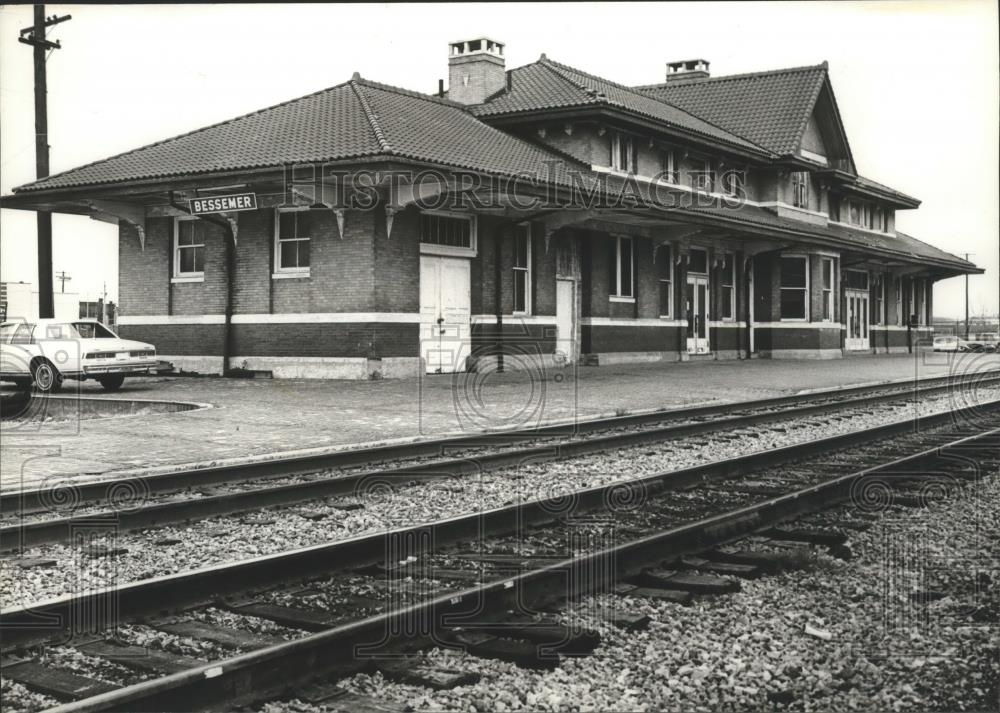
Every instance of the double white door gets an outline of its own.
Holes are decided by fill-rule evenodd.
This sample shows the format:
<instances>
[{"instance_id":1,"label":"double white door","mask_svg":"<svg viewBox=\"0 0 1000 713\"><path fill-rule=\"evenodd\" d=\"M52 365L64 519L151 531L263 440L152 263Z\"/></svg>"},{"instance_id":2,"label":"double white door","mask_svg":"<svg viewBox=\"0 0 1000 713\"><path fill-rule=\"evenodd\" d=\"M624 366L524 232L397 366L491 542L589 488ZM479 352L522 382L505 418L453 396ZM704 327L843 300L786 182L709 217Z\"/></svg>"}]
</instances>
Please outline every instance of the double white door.
<instances>
[{"instance_id":1,"label":"double white door","mask_svg":"<svg viewBox=\"0 0 1000 713\"><path fill-rule=\"evenodd\" d=\"M699 276L689 275L687 280L686 293L687 347L688 354L701 354L710 352L708 320L709 306L708 276Z\"/></svg>"},{"instance_id":2,"label":"double white door","mask_svg":"<svg viewBox=\"0 0 1000 713\"><path fill-rule=\"evenodd\" d=\"M868 350L870 345L869 332L869 295L867 291L845 290L846 305L847 329L845 343L845 350Z\"/></svg>"},{"instance_id":3,"label":"double white door","mask_svg":"<svg viewBox=\"0 0 1000 713\"><path fill-rule=\"evenodd\" d=\"M465 370L467 358L471 350L471 302L470 263L469 259L422 255L420 259L420 300L421 322L420 348L427 373L450 373Z\"/></svg>"}]
</instances>

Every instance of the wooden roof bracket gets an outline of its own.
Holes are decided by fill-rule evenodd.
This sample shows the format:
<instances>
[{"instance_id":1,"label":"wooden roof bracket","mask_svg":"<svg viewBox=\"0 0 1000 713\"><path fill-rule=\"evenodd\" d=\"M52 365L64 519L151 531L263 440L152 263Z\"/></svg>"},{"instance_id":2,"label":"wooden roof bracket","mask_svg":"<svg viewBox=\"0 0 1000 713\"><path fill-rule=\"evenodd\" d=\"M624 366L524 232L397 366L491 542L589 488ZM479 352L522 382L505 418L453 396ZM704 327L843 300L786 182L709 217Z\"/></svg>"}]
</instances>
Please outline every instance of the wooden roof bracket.
<instances>
[{"instance_id":1,"label":"wooden roof bracket","mask_svg":"<svg viewBox=\"0 0 1000 713\"><path fill-rule=\"evenodd\" d=\"M139 238L141 250L144 251L145 243L145 224L146 212L144 206L116 201L98 200L87 200L86 203L95 214L90 216L93 219L114 222L125 221L136 229Z\"/></svg>"}]
</instances>

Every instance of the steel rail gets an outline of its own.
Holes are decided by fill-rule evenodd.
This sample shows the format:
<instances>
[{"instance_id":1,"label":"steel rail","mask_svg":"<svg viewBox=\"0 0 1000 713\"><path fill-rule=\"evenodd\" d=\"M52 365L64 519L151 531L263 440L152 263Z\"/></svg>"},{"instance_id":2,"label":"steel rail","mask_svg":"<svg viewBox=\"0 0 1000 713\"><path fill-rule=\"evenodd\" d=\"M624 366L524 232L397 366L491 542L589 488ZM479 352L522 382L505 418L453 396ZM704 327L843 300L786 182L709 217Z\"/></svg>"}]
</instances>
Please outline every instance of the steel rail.
<instances>
[{"instance_id":1,"label":"steel rail","mask_svg":"<svg viewBox=\"0 0 1000 713\"><path fill-rule=\"evenodd\" d=\"M76 528L99 522L124 532L238 513L253 509L292 504L315 498L359 495L374 484L400 486L416 481L479 473L529 462L570 458L653 441L657 442L880 403L907 400L953 388L951 384L923 387L915 392L869 394L858 398L809 404L775 411L745 414L706 421L697 421L523 448L513 448L471 457L448 459L384 470L329 477L291 484L257 487L242 491L89 513L0 526L0 551L8 552L43 544L70 541Z\"/></svg>"},{"instance_id":2,"label":"steel rail","mask_svg":"<svg viewBox=\"0 0 1000 713\"><path fill-rule=\"evenodd\" d=\"M728 413L736 409L743 410L780 407L868 392L871 402L883 400L886 393L917 395L956 388L965 388L1000 381L1000 369L956 375L816 391L751 401L716 403L701 406L555 424L528 429L504 430L313 454L282 456L257 461L180 469L174 472L134 475L81 483L59 481L55 486L0 492L0 513L37 512L49 509L61 495L52 491L65 485L65 496L73 498L76 504L96 502L114 502L117 497L139 494L151 495L218 484L309 473L327 469L359 466L380 461L435 456L459 448L480 448L545 437L576 436L596 431Z\"/></svg>"},{"instance_id":3,"label":"steel rail","mask_svg":"<svg viewBox=\"0 0 1000 713\"><path fill-rule=\"evenodd\" d=\"M8 649L35 643L71 638L75 632L102 630L143 616L208 604L224 596L310 578L325 573L375 564L385 559L385 552L407 550L415 543L432 542L438 546L448 542L476 540L555 520L571 505L575 512L604 509L621 497L635 498L682 488L711 480L730 478L752 470L839 449L961 421L965 415L995 414L1000 408L1000 399L970 410L949 411L722 460L585 489L566 494L312 546L139 581L76 595L69 595L32 604L0 610L0 631Z\"/></svg>"},{"instance_id":4,"label":"steel rail","mask_svg":"<svg viewBox=\"0 0 1000 713\"><path fill-rule=\"evenodd\" d=\"M269 695L279 695L320 675L345 675L363 668L366 648L370 657L385 656L414 645L414 637L393 626L401 621L430 622L428 636L457 625L491 620L509 610L540 609L554 602L568 602L585 593L610 592L615 584L647 567L725 543L806 513L824 510L851 497L859 481L899 473L912 478L915 466L947 457L952 451L964 454L1000 443L1000 427L832 479L799 490L610 547L397 609L273 646L53 708L51 713L93 713L100 711L190 710L196 700L198 708L236 704Z\"/></svg>"}]
</instances>

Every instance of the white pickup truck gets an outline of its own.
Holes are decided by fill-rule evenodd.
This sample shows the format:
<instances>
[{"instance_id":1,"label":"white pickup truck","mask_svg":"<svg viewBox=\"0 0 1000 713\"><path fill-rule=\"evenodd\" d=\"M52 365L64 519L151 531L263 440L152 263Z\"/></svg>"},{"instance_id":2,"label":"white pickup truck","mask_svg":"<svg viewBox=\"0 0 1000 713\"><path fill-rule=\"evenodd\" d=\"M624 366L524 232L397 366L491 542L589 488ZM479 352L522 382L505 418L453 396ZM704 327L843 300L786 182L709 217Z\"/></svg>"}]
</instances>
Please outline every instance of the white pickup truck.
<instances>
[{"instance_id":1,"label":"white pickup truck","mask_svg":"<svg viewBox=\"0 0 1000 713\"><path fill-rule=\"evenodd\" d=\"M28 387L33 381L38 392L48 393L58 391L64 379L96 379L106 390L114 391L120 388L126 376L156 373L157 364L154 345L120 338L100 322L89 320L72 321L49 319L42 319L34 322L19 321L3 323L0 327L0 380L14 382L22 387Z\"/></svg>"}]
</instances>

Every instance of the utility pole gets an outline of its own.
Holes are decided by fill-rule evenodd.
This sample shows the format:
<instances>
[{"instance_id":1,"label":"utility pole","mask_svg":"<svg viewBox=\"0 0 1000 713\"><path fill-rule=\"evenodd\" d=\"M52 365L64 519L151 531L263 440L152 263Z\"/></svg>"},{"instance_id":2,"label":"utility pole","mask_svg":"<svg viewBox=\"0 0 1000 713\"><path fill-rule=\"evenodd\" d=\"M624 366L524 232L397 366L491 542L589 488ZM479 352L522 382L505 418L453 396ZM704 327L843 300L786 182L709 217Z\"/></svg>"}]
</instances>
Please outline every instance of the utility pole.
<instances>
[{"instance_id":1,"label":"utility pole","mask_svg":"<svg viewBox=\"0 0 1000 713\"><path fill-rule=\"evenodd\" d=\"M61 284L61 293L65 293L65 283L73 278L64 271L62 271L56 275L56 278L60 280Z\"/></svg>"},{"instance_id":2,"label":"utility pole","mask_svg":"<svg viewBox=\"0 0 1000 713\"><path fill-rule=\"evenodd\" d=\"M40 179L49 176L49 154L47 120L46 50L54 50L62 47L58 41L52 42L45 39L46 28L71 19L71 15L45 18L45 5L34 5L34 25L20 30L19 42L33 46L36 150L36 177ZM38 264L39 318L54 318L53 274L52 261L52 225L50 212L37 211L37 246Z\"/></svg>"},{"instance_id":3,"label":"utility pole","mask_svg":"<svg viewBox=\"0 0 1000 713\"><path fill-rule=\"evenodd\" d=\"M964 334L964 338L967 342L969 339L969 275L967 272L965 275L965 311ZM967 262L974 253L965 253L965 259Z\"/></svg>"}]
</instances>

